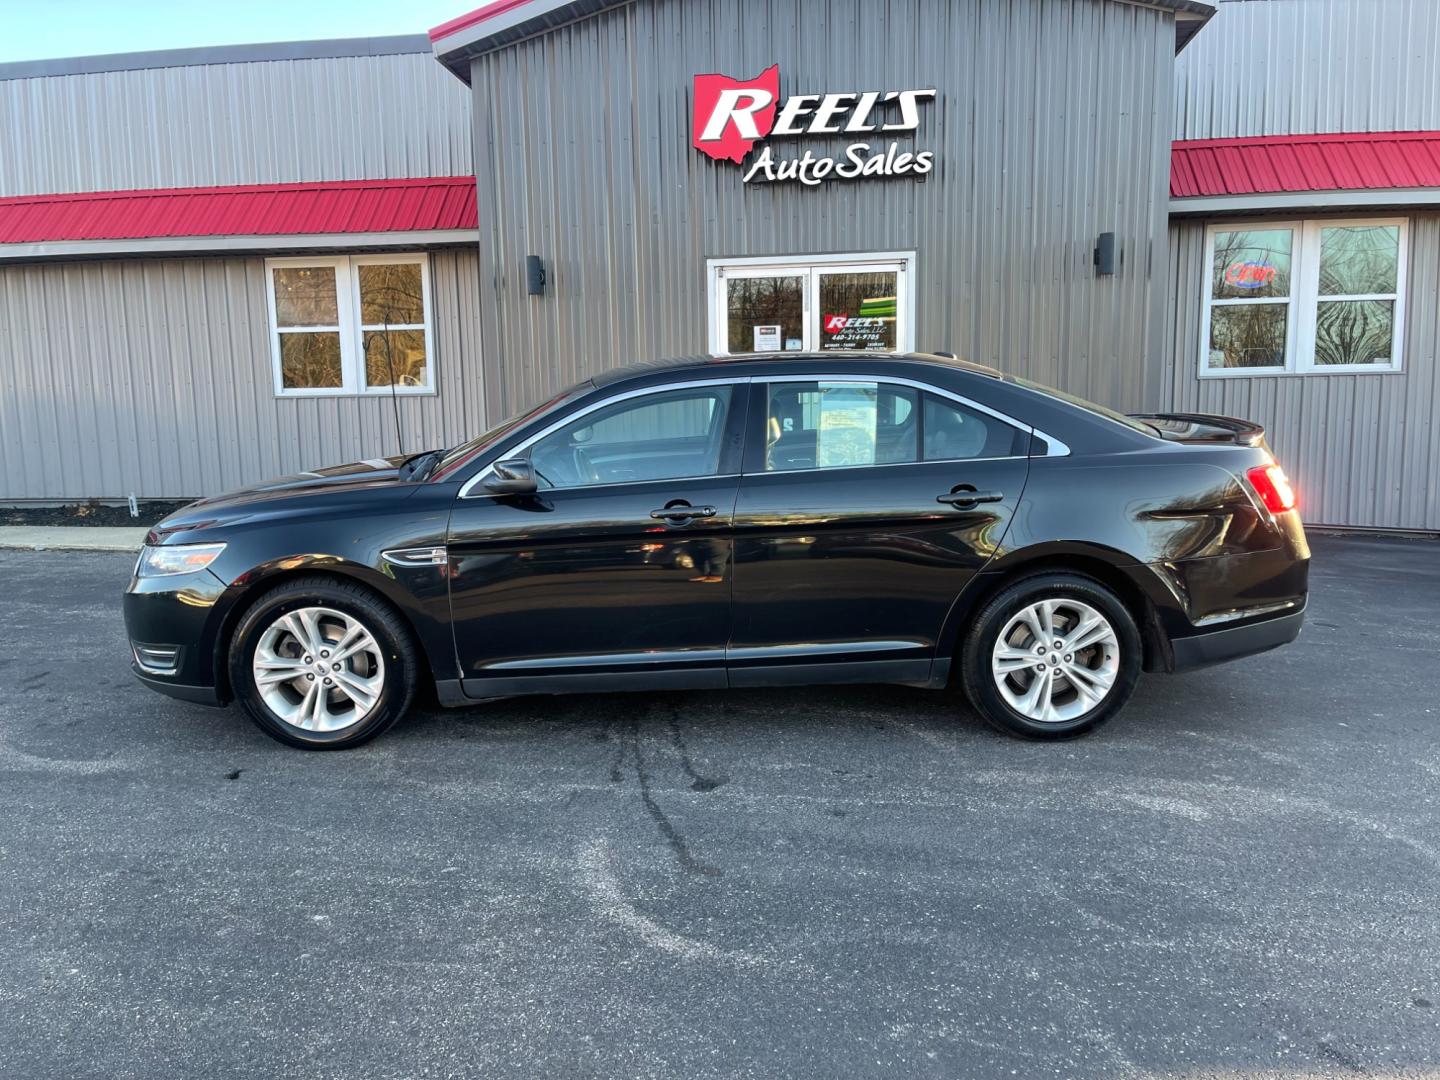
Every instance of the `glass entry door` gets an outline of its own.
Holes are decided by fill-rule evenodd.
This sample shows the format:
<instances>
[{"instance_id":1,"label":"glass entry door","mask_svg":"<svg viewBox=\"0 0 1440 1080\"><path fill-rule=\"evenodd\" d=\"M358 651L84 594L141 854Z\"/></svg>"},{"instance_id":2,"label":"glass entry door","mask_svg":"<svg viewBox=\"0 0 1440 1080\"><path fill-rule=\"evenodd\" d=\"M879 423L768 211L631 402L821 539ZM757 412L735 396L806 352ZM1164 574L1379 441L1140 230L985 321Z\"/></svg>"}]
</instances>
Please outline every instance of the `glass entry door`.
<instances>
[{"instance_id":1,"label":"glass entry door","mask_svg":"<svg viewBox=\"0 0 1440 1080\"><path fill-rule=\"evenodd\" d=\"M809 347L805 343L805 327L809 320L807 273L803 270L736 270L723 279L724 345L719 351L733 353L799 350Z\"/></svg>"},{"instance_id":2,"label":"glass entry door","mask_svg":"<svg viewBox=\"0 0 1440 1080\"><path fill-rule=\"evenodd\" d=\"M913 349L910 297L913 255L872 261L860 256L809 261L773 260L714 261L710 264L711 292L709 347L715 353L864 350L869 351L908 351Z\"/></svg>"},{"instance_id":3,"label":"glass entry door","mask_svg":"<svg viewBox=\"0 0 1440 1080\"><path fill-rule=\"evenodd\" d=\"M849 267L816 269L813 273L813 286L817 295L819 318L818 335L815 347L822 351L843 350L895 351L899 348L897 295L901 276L900 267L885 268Z\"/></svg>"}]
</instances>

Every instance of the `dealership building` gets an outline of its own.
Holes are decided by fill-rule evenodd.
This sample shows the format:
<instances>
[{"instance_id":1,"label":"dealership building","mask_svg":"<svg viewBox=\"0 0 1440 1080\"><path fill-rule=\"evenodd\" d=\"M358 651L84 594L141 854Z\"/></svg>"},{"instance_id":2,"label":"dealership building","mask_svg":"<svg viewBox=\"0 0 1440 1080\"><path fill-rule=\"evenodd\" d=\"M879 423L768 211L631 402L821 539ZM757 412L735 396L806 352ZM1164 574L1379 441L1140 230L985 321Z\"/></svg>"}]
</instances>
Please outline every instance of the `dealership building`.
<instances>
[{"instance_id":1,"label":"dealership building","mask_svg":"<svg viewBox=\"0 0 1440 1080\"><path fill-rule=\"evenodd\" d=\"M834 349L945 350L1126 410L1228 413L1264 423L1312 524L1440 532L1440 435L1433 430L1440 337L1440 3L1422 0L499 0L421 35L113 55L0 65L0 502L190 497L331 463L455 444L560 388L613 365L675 354Z\"/></svg>"}]
</instances>

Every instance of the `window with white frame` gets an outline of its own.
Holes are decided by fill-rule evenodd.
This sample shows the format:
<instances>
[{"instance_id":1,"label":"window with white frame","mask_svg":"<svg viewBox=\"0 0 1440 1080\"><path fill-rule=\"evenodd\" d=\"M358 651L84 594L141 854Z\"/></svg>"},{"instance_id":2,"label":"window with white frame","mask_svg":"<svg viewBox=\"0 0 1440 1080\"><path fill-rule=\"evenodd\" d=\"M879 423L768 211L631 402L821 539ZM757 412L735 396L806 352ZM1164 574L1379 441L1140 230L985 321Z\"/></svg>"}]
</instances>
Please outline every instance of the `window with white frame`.
<instances>
[{"instance_id":1,"label":"window with white frame","mask_svg":"<svg viewBox=\"0 0 1440 1080\"><path fill-rule=\"evenodd\" d=\"M1206 259L1207 275L1200 358L1201 377L1265 374L1321 374L1400 371L1408 225L1404 219L1319 220L1298 222L1213 225L1207 231Z\"/></svg>"},{"instance_id":2,"label":"window with white frame","mask_svg":"<svg viewBox=\"0 0 1440 1080\"><path fill-rule=\"evenodd\" d=\"M912 351L914 252L887 253L719 259L709 261L710 299L709 339L711 352L722 354L777 351Z\"/></svg>"},{"instance_id":3,"label":"window with white frame","mask_svg":"<svg viewBox=\"0 0 1440 1080\"><path fill-rule=\"evenodd\" d=\"M377 393L430 393L434 390L431 307L427 257L423 254L379 254L335 257L304 257L267 260L266 266L275 392L282 397Z\"/></svg>"}]
</instances>

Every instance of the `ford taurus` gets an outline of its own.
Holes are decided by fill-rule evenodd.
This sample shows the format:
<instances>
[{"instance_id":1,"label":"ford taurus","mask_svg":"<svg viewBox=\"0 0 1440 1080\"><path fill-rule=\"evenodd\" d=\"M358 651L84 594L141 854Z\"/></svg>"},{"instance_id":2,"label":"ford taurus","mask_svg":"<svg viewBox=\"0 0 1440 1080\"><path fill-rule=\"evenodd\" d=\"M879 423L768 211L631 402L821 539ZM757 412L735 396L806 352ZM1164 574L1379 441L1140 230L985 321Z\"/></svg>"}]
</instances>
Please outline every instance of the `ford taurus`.
<instances>
[{"instance_id":1,"label":"ford taurus","mask_svg":"<svg viewBox=\"0 0 1440 1080\"><path fill-rule=\"evenodd\" d=\"M1230 418L1181 414L1127 416L999 372L942 355L784 355L692 358L618 369L578 385L458 447L313 471L191 504L151 530L123 599L135 675L158 692L216 706L236 700L266 733L297 748L340 749L368 741L402 717L423 685L449 706L524 694L882 682L940 689L957 680L980 715L1006 732L1037 739L1070 736L1093 728L1122 709L1142 673L1178 671L1267 650L1297 637L1306 605L1309 552L1291 488L1256 425Z\"/></svg>"}]
</instances>

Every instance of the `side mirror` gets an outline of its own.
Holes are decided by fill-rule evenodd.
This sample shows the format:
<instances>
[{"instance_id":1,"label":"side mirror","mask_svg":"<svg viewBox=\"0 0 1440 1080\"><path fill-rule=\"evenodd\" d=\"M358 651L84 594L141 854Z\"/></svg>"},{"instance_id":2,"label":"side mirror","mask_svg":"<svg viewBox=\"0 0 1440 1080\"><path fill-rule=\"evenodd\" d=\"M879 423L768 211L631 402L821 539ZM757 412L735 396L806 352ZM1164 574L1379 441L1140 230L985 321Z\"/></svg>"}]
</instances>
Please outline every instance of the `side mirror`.
<instances>
[{"instance_id":1,"label":"side mirror","mask_svg":"<svg viewBox=\"0 0 1440 1080\"><path fill-rule=\"evenodd\" d=\"M482 484L488 491L498 494L524 494L536 492L538 487L533 468L528 459L516 458L495 462L491 465L491 474Z\"/></svg>"}]
</instances>

